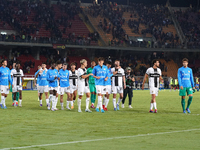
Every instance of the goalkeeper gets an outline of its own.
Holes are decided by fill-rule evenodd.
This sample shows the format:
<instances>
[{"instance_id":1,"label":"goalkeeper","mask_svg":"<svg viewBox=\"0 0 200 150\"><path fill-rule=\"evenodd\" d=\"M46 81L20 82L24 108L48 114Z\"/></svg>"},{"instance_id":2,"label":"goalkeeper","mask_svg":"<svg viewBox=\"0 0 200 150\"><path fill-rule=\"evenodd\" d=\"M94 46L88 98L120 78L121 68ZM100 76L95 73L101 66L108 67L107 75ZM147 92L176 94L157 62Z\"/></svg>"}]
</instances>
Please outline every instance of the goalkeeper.
<instances>
[{"instance_id":1,"label":"goalkeeper","mask_svg":"<svg viewBox=\"0 0 200 150\"><path fill-rule=\"evenodd\" d=\"M94 104L95 104L96 97L96 93L95 78L93 76L89 76L89 82L88 80L91 95L91 108L95 108ZM91 67L87 69L87 74L91 74L93 72L93 68L96 66L96 62L94 61L91 62Z\"/></svg>"},{"instance_id":2,"label":"goalkeeper","mask_svg":"<svg viewBox=\"0 0 200 150\"><path fill-rule=\"evenodd\" d=\"M188 67L188 60L189 59L185 58L182 60L183 66L184 67L179 68L178 71L178 78L180 89L179 94L182 98L181 102L183 110L183 113L186 113L186 110L188 113L192 113L191 112L189 109L189 108L192 102L193 96L193 92L195 92L195 89L193 77L192 69ZM189 97L186 109L185 108L185 100L186 92Z\"/></svg>"}]
</instances>

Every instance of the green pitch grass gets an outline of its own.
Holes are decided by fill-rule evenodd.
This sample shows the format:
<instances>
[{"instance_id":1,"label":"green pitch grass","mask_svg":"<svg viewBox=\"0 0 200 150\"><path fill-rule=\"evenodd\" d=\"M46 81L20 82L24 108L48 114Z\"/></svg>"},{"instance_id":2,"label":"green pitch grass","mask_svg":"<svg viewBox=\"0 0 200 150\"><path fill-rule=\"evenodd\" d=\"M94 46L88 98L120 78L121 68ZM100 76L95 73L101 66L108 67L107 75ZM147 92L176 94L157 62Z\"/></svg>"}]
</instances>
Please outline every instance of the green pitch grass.
<instances>
[{"instance_id":1,"label":"green pitch grass","mask_svg":"<svg viewBox=\"0 0 200 150\"><path fill-rule=\"evenodd\" d=\"M75 101L75 109L70 111L66 110L61 110L54 112L47 110L45 106L39 108L39 103L37 100L37 91L23 91L23 108L19 107L15 108L11 106L11 93L6 100L8 109L6 110L0 109L0 149L6 148L26 146L37 145L42 145L40 146L29 148L27 147L23 149L48 150L63 150L67 149L74 150L84 150L88 149L103 150L128 150L139 149L166 150L170 149L181 150L186 149L199 150L200 146L200 114L200 92L194 93L194 97L190 109L192 113L190 114L183 114L181 109L180 98L177 91L170 92L169 90L159 92L157 99L158 114L152 114L148 113L151 98L148 90L144 91L134 91L133 104L133 109L128 109L128 99L126 99L125 108L117 112L113 111L112 101L111 97L109 103L108 112L103 113L98 113L93 110L93 113L88 113L84 112L85 108L85 97L82 101L82 113L77 113L77 104ZM62 142L73 142L60 145L55 145L55 143L64 143ZM198 129L191 131L185 132L182 130L189 130L191 129ZM43 96L43 106L46 102ZM85 141L75 143L72 141ZM61 108L59 102L57 108ZM117 139L111 139L116 137L121 137ZM48 145L44 146L44 144L54 144L52 145ZM105 140L96 140L97 139L107 139ZM86 141L84 140L93 140L95 141Z\"/></svg>"}]
</instances>

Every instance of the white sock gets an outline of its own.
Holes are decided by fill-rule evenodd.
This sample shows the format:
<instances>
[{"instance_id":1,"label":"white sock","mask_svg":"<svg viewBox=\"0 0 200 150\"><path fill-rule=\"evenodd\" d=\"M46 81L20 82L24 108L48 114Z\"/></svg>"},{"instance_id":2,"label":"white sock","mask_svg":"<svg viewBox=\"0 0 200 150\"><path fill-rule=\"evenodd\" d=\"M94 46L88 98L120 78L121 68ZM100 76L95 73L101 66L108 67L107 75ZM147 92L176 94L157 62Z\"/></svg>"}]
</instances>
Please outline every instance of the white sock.
<instances>
[{"instance_id":1,"label":"white sock","mask_svg":"<svg viewBox=\"0 0 200 150\"><path fill-rule=\"evenodd\" d=\"M15 100L14 100L14 104L15 106L17 101Z\"/></svg>"},{"instance_id":2,"label":"white sock","mask_svg":"<svg viewBox=\"0 0 200 150\"><path fill-rule=\"evenodd\" d=\"M42 100L40 100L40 104L42 104Z\"/></svg>"},{"instance_id":3,"label":"white sock","mask_svg":"<svg viewBox=\"0 0 200 150\"><path fill-rule=\"evenodd\" d=\"M65 107L69 108L69 101L67 101L67 106Z\"/></svg>"},{"instance_id":4,"label":"white sock","mask_svg":"<svg viewBox=\"0 0 200 150\"><path fill-rule=\"evenodd\" d=\"M56 96L52 96L52 108L55 109L56 108L55 104L56 98Z\"/></svg>"},{"instance_id":5,"label":"white sock","mask_svg":"<svg viewBox=\"0 0 200 150\"><path fill-rule=\"evenodd\" d=\"M98 100L96 108L100 109L98 108L101 106L99 104L99 100Z\"/></svg>"},{"instance_id":6,"label":"white sock","mask_svg":"<svg viewBox=\"0 0 200 150\"><path fill-rule=\"evenodd\" d=\"M153 108L153 103L150 103L150 110L154 109Z\"/></svg>"},{"instance_id":7,"label":"white sock","mask_svg":"<svg viewBox=\"0 0 200 150\"><path fill-rule=\"evenodd\" d=\"M6 97L4 95L4 100L2 104L3 104L5 108L6 105L5 100L6 102Z\"/></svg>"},{"instance_id":8,"label":"white sock","mask_svg":"<svg viewBox=\"0 0 200 150\"><path fill-rule=\"evenodd\" d=\"M1 97L1 102L2 106L4 102L4 98L6 97L2 96Z\"/></svg>"},{"instance_id":9,"label":"white sock","mask_svg":"<svg viewBox=\"0 0 200 150\"><path fill-rule=\"evenodd\" d=\"M156 102L154 102L153 105L154 109L157 109Z\"/></svg>"},{"instance_id":10,"label":"white sock","mask_svg":"<svg viewBox=\"0 0 200 150\"><path fill-rule=\"evenodd\" d=\"M81 99L78 98L78 102L77 100L78 106L78 110L81 110Z\"/></svg>"},{"instance_id":11,"label":"white sock","mask_svg":"<svg viewBox=\"0 0 200 150\"><path fill-rule=\"evenodd\" d=\"M71 105L72 108L73 105L73 101L70 101Z\"/></svg>"},{"instance_id":12,"label":"white sock","mask_svg":"<svg viewBox=\"0 0 200 150\"><path fill-rule=\"evenodd\" d=\"M113 98L113 107L116 108L116 98Z\"/></svg>"},{"instance_id":13,"label":"white sock","mask_svg":"<svg viewBox=\"0 0 200 150\"><path fill-rule=\"evenodd\" d=\"M49 96L49 103L51 103L53 96L51 93Z\"/></svg>"},{"instance_id":14,"label":"white sock","mask_svg":"<svg viewBox=\"0 0 200 150\"><path fill-rule=\"evenodd\" d=\"M58 101L58 97L56 97L55 104L55 108L56 108Z\"/></svg>"},{"instance_id":15,"label":"white sock","mask_svg":"<svg viewBox=\"0 0 200 150\"><path fill-rule=\"evenodd\" d=\"M117 104L119 105L121 102L123 100L119 98Z\"/></svg>"},{"instance_id":16,"label":"white sock","mask_svg":"<svg viewBox=\"0 0 200 150\"><path fill-rule=\"evenodd\" d=\"M21 105L22 101L23 100L19 99L19 105Z\"/></svg>"},{"instance_id":17,"label":"white sock","mask_svg":"<svg viewBox=\"0 0 200 150\"><path fill-rule=\"evenodd\" d=\"M89 102L90 98L86 98L86 110L90 109L89 108Z\"/></svg>"},{"instance_id":18,"label":"white sock","mask_svg":"<svg viewBox=\"0 0 200 150\"><path fill-rule=\"evenodd\" d=\"M60 103L61 107L63 107L63 103Z\"/></svg>"},{"instance_id":19,"label":"white sock","mask_svg":"<svg viewBox=\"0 0 200 150\"><path fill-rule=\"evenodd\" d=\"M46 99L46 104L49 104L49 99Z\"/></svg>"},{"instance_id":20,"label":"white sock","mask_svg":"<svg viewBox=\"0 0 200 150\"><path fill-rule=\"evenodd\" d=\"M107 108L109 101L110 100L106 98L105 108L106 107Z\"/></svg>"},{"instance_id":21,"label":"white sock","mask_svg":"<svg viewBox=\"0 0 200 150\"><path fill-rule=\"evenodd\" d=\"M73 102L74 104L75 100L73 100Z\"/></svg>"},{"instance_id":22,"label":"white sock","mask_svg":"<svg viewBox=\"0 0 200 150\"><path fill-rule=\"evenodd\" d=\"M100 110L104 109L102 107L102 97L100 96L98 96L98 104L100 108Z\"/></svg>"}]
</instances>

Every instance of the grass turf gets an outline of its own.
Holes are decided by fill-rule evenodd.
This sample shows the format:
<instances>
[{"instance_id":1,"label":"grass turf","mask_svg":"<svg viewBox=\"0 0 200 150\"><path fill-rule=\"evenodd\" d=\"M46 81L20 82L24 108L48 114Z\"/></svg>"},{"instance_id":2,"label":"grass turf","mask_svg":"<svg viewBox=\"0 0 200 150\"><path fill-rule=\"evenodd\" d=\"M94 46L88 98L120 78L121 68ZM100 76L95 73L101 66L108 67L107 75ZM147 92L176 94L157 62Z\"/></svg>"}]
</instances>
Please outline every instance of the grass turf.
<instances>
[{"instance_id":1,"label":"grass turf","mask_svg":"<svg viewBox=\"0 0 200 150\"><path fill-rule=\"evenodd\" d=\"M6 100L8 110L0 109L0 149L5 148L35 145L39 145L57 143L75 141L91 140L127 136L132 136L137 135L134 137L115 139L78 143L71 143L60 145L45 146L43 147L40 146L26 149L39 149L43 150L64 149L78 150L91 149L97 149L101 150L110 149L158 149L174 149L178 150L189 149L199 149L200 145L199 141L200 137L200 130L193 131L154 135L146 135L147 134L165 132L169 132L192 129L200 129L200 108L200 94L196 91L190 109L192 113L187 115L182 113L180 97L178 95L178 91L170 91L168 90L159 92L157 99L158 114L148 114L151 98L148 90L142 91L138 90L132 92L134 93L133 102L133 109L128 109L128 99L126 99L125 108L117 112L113 111L112 98L110 98L108 109L110 111L103 113L105 114L95 112L92 108L93 113L88 113L84 112L85 108L85 97L82 101L82 113L77 113L77 104L75 101L75 109L70 111L66 110L61 110L54 112L47 110L45 106L39 108L39 103L37 100L37 91L23 91L23 108L15 108L11 106L11 93ZM45 105L45 100L43 95L43 105ZM137 136L139 134L146 134L143 136ZM57 108L60 108L59 101Z\"/></svg>"}]
</instances>

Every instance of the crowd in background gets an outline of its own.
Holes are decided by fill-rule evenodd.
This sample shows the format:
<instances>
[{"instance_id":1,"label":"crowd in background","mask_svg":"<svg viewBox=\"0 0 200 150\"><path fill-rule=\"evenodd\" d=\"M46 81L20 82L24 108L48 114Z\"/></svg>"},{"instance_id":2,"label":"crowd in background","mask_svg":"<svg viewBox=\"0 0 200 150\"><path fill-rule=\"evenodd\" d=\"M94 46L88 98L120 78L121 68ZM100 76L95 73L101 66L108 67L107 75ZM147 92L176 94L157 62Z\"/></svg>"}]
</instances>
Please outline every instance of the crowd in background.
<instances>
[{"instance_id":1,"label":"crowd in background","mask_svg":"<svg viewBox=\"0 0 200 150\"><path fill-rule=\"evenodd\" d=\"M167 7L160 5L148 5L140 3L131 3L129 7L128 6L127 11L131 13L130 16L132 18L136 18L134 19L129 19L128 23L129 27L133 30L131 31L137 34L140 34L145 37L148 33L154 36L155 37L155 41L153 45L151 45L155 48L159 48L163 47L168 48L175 48L179 46L180 46L179 39L178 35L171 32L165 32L163 31L163 27L169 28L168 27L168 26L173 24L172 20L171 19L170 14ZM141 30L141 33L139 31L139 29L140 25L145 25L146 28Z\"/></svg>"},{"instance_id":2,"label":"crowd in background","mask_svg":"<svg viewBox=\"0 0 200 150\"><path fill-rule=\"evenodd\" d=\"M94 17L100 16L104 19L102 21L100 18L98 26L106 33L108 34L112 34L113 38L114 39L109 39L115 41L116 41L121 43L125 41L127 35L125 31L122 27L122 26L125 22L125 20L123 17L123 12L125 11L116 6L118 5L115 3L101 2L100 5L94 4L88 7L88 10L87 10L90 15Z\"/></svg>"},{"instance_id":3,"label":"crowd in background","mask_svg":"<svg viewBox=\"0 0 200 150\"><path fill-rule=\"evenodd\" d=\"M63 5L58 1L57 6L63 14L57 18L54 10L53 6L50 7L44 3L38 0L34 1L26 1L20 2L14 1L0 0L0 7L2 11L0 13L0 19L3 23L3 28L6 29L8 25L14 29L18 33L10 35L6 35L0 34L0 41L11 41L22 42L57 43L62 43L76 45L90 45L91 41L97 42L99 36L97 32L92 33L88 33L88 35L80 35L74 32L67 33L66 30L72 26L73 26L72 21L75 17L81 10L80 6L77 4L65 3L67 4ZM40 36L40 30L43 28L51 34L44 36ZM29 19L31 14L35 14L33 17L31 24L27 24L28 19ZM58 27L62 25L65 28L61 29ZM69 34L64 38L63 35L65 34Z\"/></svg>"},{"instance_id":4,"label":"crowd in background","mask_svg":"<svg viewBox=\"0 0 200 150\"><path fill-rule=\"evenodd\" d=\"M92 40L97 42L99 38L99 34L96 32L85 35L80 35L74 32L68 33L67 30L73 26L73 21L79 12L83 12L78 3L74 4L68 2L63 5L58 0L58 3L50 6L38 0L34 1L23 1L21 2L15 1L0 0L0 19L3 24L2 25L4 29L11 27L18 33L10 35L0 34L0 41L6 41L29 42L52 43L62 43L76 45L90 45ZM164 32L163 28L167 28L174 23L166 6L152 4L150 5L139 3L130 3L129 7L119 6L115 3L102 2L98 5L94 4L88 7L89 14L94 17L100 16L104 19L100 19L98 25L107 34L112 34L113 38L108 40L110 46L124 46L124 42L128 46L139 47L162 48L182 48L178 35L171 32ZM194 9L190 8L186 10L181 10L173 11L180 24L187 41L187 48L200 48L200 25L199 27L200 19L200 14ZM144 38L147 34L151 34L156 39L151 41L144 39L143 41L131 40L128 35L122 27L126 22L135 34L141 34ZM42 27L51 34L47 36L38 36L40 33ZM123 12L130 12L130 18L127 23L123 17ZM62 14L57 16L54 9L54 5L58 8ZM31 17L33 24L26 24ZM145 25L145 29L139 30L141 25ZM59 26L63 26L62 30ZM62 36L67 34L65 38ZM30 15L34 14L34 16Z\"/></svg>"},{"instance_id":5,"label":"crowd in background","mask_svg":"<svg viewBox=\"0 0 200 150\"><path fill-rule=\"evenodd\" d=\"M200 48L200 18L200 14L196 9L188 8L190 9L183 10L179 9L181 10L174 11L175 16L176 16L178 21L185 36L187 41L187 47L191 49Z\"/></svg>"}]
</instances>

